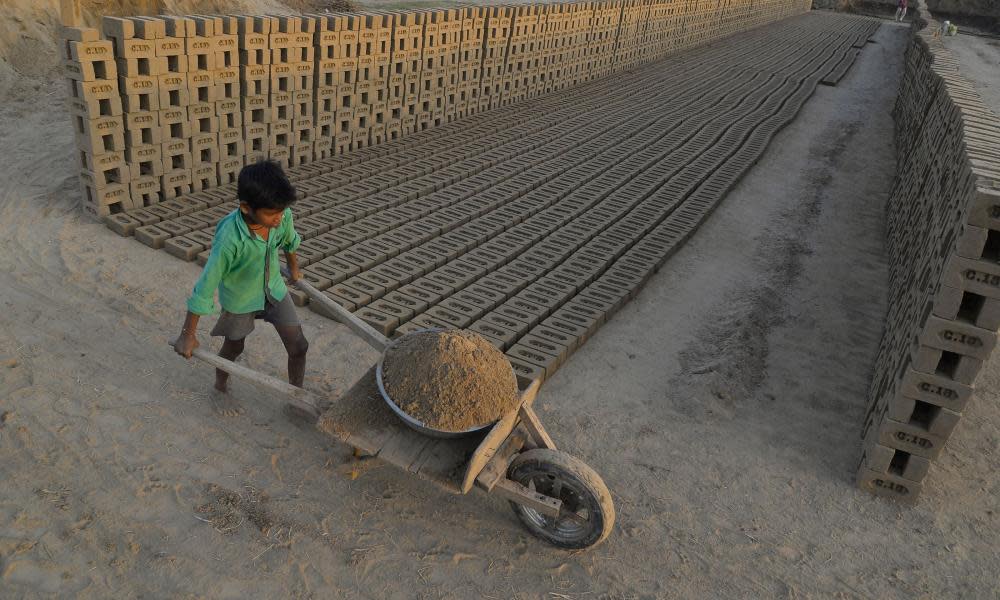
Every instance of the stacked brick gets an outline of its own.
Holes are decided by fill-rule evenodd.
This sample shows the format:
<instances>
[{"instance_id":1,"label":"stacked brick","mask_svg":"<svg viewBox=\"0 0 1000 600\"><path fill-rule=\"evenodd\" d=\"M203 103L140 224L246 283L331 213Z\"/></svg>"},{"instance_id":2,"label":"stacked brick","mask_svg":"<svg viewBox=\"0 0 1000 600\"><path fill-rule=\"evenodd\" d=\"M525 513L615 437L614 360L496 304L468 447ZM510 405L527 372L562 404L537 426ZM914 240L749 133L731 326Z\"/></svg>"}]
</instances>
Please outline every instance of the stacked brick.
<instances>
[{"instance_id":1,"label":"stacked brick","mask_svg":"<svg viewBox=\"0 0 1000 600\"><path fill-rule=\"evenodd\" d=\"M83 191L82 207L90 214L101 215L133 208L130 189L131 173L125 155L125 128L123 107L118 85L117 68L112 42L100 39L97 30L68 28L63 33L62 60L69 80L68 111L73 121L78 149L78 165Z\"/></svg>"},{"instance_id":2,"label":"stacked brick","mask_svg":"<svg viewBox=\"0 0 1000 600\"><path fill-rule=\"evenodd\" d=\"M482 62L485 16L485 9L481 7L468 7L460 9L461 25L459 31L459 46L457 66L457 99L455 107L455 118L463 118L479 112L482 83Z\"/></svg>"},{"instance_id":3,"label":"stacked brick","mask_svg":"<svg viewBox=\"0 0 1000 600\"><path fill-rule=\"evenodd\" d=\"M309 39L307 44L303 46L303 38L301 30L302 20L296 17L274 17L266 19L270 22L270 29L268 45L270 53L270 73L268 101L268 137L269 157L286 167L295 162L296 152L300 145L299 134L299 126L305 117L296 115L298 107L296 100L300 79L298 71L301 66L310 64L303 61L303 52L312 50L312 38L306 34ZM303 90L308 93L310 88Z\"/></svg>"},{"instance_id":4,"label":"stacked brick","mask_svg":"<svg viewBox=\"0 0 1000 600\"><path fill-rule=\"evenodd\" d=\"M446 124L451 121L632 68L666 54L807 10L809 0L738 0L718 9L713 2L682 0L607 0L600 2L562 3L304 16L170 16L103 19L103 39L95 29L66 29L64 57L71 84L70 105L79 139L81 176L87 210L98 217L141 208L232 182L244 164L269 157L287 166L300 166ZM97 127L119 134L97 135Z\"/></svg>"},{"instance_id":5,"label":"stacked brick","mask_svg":"<svg viewBox=\"0 0 1000 600\"><path fill-rule=\"evenodd\" d=\"M509 49L505 69L510 75L510 87L505 92L505 102L518 101L527 98L537 84L537 74L541 53L534 45L543 43L544 37L540 29L541 7L534 5L515 6Z\"/></svg>"},{"instance_id":6,"label":"stacked brick","mask_svg":"<svg viewBox=\"0 0 1000 600\"><path fill-rule=\"evenodd\" d=\"M635 68L640 62L642 46L641 43L648 25L651 4L631 0L623 7L620 21L619 30L615 38L615 47L613 67L617 70Z\"/></svg>"},{"instance_id":7,"label":"stacked brick","mask_svg":"<svg viewBox=\"0 0 1000 600\"><path fill-rule=\"evenodd\" d=\"M859 486L876 494L911 501L919 495L932 463L941 453L971 399L976 377L995 347L1000 320L1000 202L1000 120L985 106L970 84L960 76L955 61L933 33L938 28L922 5L918 13L929 25L915 34L906 55L906 66L895 110L900 157L899 174L889 200L887 242L890 258L890 298L887 321L869 393L869 407L863 429L864 445L857 478Z\"/></svg>"},{"instance_id":8,"label":"stacked brick","mask_svg":"<svg viewBox=\"0 0 1000 600\"><path fill-rule=\"evenodd\" d=\"M506 63L511 25L511 15L514 9L507 6L491 6L485 8L486 14L484 26L484 40L482 66L482 83L480 95L480 106L482 110L501 106L505 84Z\"/></svg>"}]
</instances>

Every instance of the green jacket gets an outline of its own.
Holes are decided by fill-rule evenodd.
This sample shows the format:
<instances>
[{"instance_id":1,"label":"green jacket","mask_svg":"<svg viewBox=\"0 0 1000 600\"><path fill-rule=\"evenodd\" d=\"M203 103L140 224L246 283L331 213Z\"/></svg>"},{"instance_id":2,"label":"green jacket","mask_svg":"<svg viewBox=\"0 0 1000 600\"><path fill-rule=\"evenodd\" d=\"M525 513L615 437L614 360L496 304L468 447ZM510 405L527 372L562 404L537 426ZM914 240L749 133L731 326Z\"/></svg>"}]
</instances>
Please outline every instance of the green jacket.
<instances>
[{"instance_id":1,"label":"green jacket","mask_svg":"<svg viewBox=\"0 0 1000 600\"><path fill-rule=\"evenodd\" d=\"M280 225L271 231L266 241L256 234L251 233L238 208L222 219L217 225L210 255L187 303L188 310L194 314L205 315L215 312L214 295L218 287L219 301L223 309L234 314L248 313L263 310L265 306L264 279L265 253L270 253L270 269L268 286L272 299L280 301L287 295L287 287L281 273L277 253L279 247L286 252L295 252L301 243L301 238L294 229L291 210L286 208Z\"/></svg>"}]
</instances>

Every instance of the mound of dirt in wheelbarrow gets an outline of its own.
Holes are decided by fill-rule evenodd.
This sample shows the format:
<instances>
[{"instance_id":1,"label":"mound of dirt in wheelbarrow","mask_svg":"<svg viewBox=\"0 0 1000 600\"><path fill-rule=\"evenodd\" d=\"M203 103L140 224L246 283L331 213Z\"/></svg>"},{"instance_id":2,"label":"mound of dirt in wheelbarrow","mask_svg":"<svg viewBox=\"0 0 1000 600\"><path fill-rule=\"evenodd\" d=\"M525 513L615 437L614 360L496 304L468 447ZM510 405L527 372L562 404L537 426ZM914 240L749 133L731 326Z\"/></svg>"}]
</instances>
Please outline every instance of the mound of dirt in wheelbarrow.
<instances>
[{"instance_id":1,"label":"mound of dirt in wheelbarrow","mask_svg":"<svg viewBox=\"0 0 1000 600\"><path fill-rule=\"evenodd\" d=\"M436 332L416 332L403 337L385 353L383 365L383 384L393 402L406 413L434 429L455 432L493 423L517 405L518 393L516 379L509 363L503 354L478 334L458 329Z\"/></svg>"}]
</instances>

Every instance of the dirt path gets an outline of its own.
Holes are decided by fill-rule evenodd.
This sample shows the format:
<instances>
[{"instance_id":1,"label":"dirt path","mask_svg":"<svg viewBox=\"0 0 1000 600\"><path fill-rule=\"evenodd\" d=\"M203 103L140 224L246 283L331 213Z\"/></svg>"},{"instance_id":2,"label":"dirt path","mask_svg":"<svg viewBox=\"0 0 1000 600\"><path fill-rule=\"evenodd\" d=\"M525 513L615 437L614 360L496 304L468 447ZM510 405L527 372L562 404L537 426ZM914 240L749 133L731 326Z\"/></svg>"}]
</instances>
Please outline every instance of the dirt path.
<instances>
[{"instance_id":1,"label":"dirt path","mask_svg":"<svg viewBox=\"0 0 1000 600\"><path fill-rule=\"evenodd\" d=\"M523 531L504 502L490 497L456 498L372 463L353 481L347 450L287 421L272 395L239 383L233 387L248 409L243 418L218 419L207 402L211 369L183 362L164 345L179 325L181 305L199 268L121 238L78 216L70 130L61 111L61 84L39 82L0 109L0 136L11 149L0 170L0 416L0 586L6 597L135 597L511 598L826 597L983 597L995 592L997 516L998 369L993 369L916 510L902 510L857 492L851 483L869 366L878 340L885 292L880 211L894 171L890 111L906 30L885 26L838 88L821 88L765 157L683 250L544 387L538 406L557 443L580 456L605 477L619 506L619 526L606 545L589 554L567 554L546 547ZM340 326L302 310L312 350L307 387L340 394L375 360L374 353ZM277 336L263 327L248 343L247 365L277 374L284 357Z\"/></svg>"}]
</instances>

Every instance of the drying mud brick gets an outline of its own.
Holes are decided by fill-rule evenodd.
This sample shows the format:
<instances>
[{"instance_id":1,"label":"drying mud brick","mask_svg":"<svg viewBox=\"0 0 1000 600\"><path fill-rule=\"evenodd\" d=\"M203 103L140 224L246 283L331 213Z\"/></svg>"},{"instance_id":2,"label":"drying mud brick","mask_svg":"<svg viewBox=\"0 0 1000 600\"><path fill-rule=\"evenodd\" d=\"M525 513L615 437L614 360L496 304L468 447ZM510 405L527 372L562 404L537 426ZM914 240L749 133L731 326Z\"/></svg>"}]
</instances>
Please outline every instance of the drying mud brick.
<instances>
[{"instance_id":1,"label":"drying mud brick","mask_svg":"<svg viewBox=\"0 0 1000 600\"><path fill-rule=\"evenodd\" d=\"M137 228L134 233L136 240L152 248L158 249L163 247L166 241L174 236L155 225L148 225Z\"/></svg>"},{"instance_id":2,"label":"drying mud brick","mask_svg":"<svg viewBox=\"0 0 1000 600\"><path fill-rule=\"evenodd\" d=\"M164 244L164 249L172 255L187 261L193 261L205 248L202 244L195 241L186 236L182 236L169 239Z\"/></svg>"},{"instance_id":3,"label":"drying mud brick","mask_svg":"<svg viewBox=\"0 0 1000 600\"><path fill-rule=\"evenodd\" d=\"M857 485L862 489L875 495L892 499L905 504L915 503L922 489L922 484L910 481L894 475L876 472L866 468L862 463L856 475Z\"/></svg>"},{"instance_id":4,"label":"drying mud brick","mask_svg":"<svg viewBox=\"0 0 1000 600\"><path fill-rule=\"evenodd\" d=\"M406 413L430 427L446 431L461 431L490 424L516 407L518 400L516 380L509 364L502 353L480 336L469 331L449 330L436 332L416 332L402 337L386 351L383 361L383 381L390 398Z\"/></svg>"},{"instance_id":5,"label":"drying mud brick","mask_svg":"<svg viewBox=\"0 0 1000 600\"><path fill-rule=\"evenodd\" d=\"M110 215L104 218L107 226L120 235L126 237L131 236L137 228L143 225L143 222L131 215L120 213L122 214Z\"/></svg>"}]
</instances>

